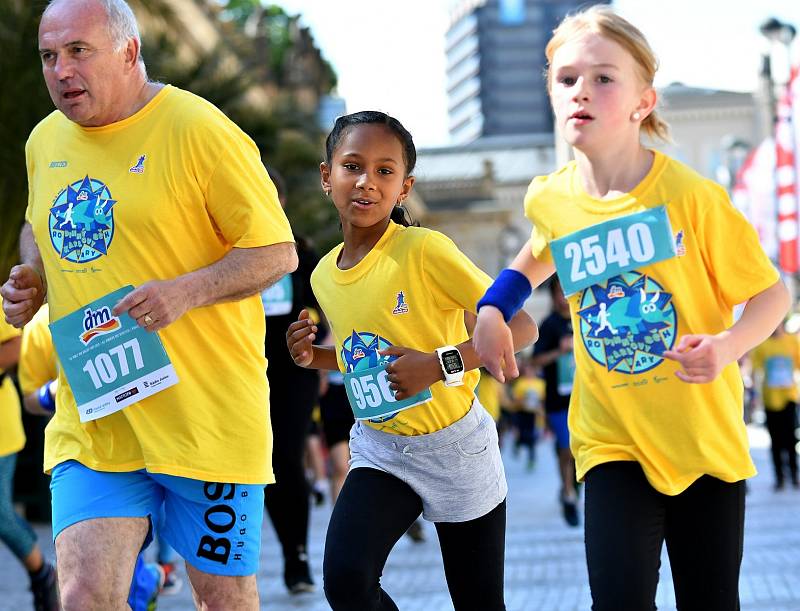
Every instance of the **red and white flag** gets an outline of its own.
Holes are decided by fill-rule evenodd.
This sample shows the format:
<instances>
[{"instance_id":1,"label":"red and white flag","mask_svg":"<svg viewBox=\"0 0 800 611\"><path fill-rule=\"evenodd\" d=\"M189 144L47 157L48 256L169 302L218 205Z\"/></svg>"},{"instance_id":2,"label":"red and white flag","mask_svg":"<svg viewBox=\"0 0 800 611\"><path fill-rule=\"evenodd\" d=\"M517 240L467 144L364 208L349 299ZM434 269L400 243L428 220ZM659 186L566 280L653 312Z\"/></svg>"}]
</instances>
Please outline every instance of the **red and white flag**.
<instances>
[{"instance_id":1,"label":"red and white flag","mask_svg":"<svg viewBox=\"0 0 800 611\"><path fill-rule=\"evenodd\" d=\"M798 246L798 225L799 221L798 174L800 170L800 156L797 151L798 139L798 127L800 123L800 82L798 67L794 66L791 71L790 80L777 104L777 119L775 137L775 182L777 205L778 265L786 273L796 273L800 267L800 250Z\"/></svg>"},{"instance_id":2,"label":"red and white flag","mask_svg":"<svg viewBox=\"0 0 800 611\"><path fill-rule=\"evenodd\" d=\"M732 195L733 204L740 210L756 229L761 243L766 253L773 261L777 261L778 253L777 226L777 202L775 184L776 148L773 138L768 138L749 153L737 173Z\"/></svg>"}]
</instances>

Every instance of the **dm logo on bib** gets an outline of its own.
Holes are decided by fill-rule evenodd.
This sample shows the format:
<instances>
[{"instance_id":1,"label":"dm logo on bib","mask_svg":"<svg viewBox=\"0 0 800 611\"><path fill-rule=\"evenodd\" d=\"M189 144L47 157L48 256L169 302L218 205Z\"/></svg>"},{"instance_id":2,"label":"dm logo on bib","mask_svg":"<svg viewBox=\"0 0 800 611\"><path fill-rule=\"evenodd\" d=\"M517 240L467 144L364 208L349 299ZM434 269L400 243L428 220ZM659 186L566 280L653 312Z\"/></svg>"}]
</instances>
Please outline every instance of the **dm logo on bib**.
<instances>
[{"instance_id":1,"label":"dm logo on bib","mask_svg":"<svg viewBox=\"0 0 800 611\"><path fill-rule=\"evenodd\" d=\"M671 294L664 291L658 283L646 275L633 271L612 277L604 284L596 284L583 291L579 304L580 332L584 344L591 357L610 371L631 374L643 373L659 365L663 360L662 354L674 345L676 337L677 318Z\"/></svg>"},{"instance_id":2,"label":"dm logo on bib","mask_svg":"<svg viewBox=\"0 0 800 611\"><path fill-rule=\"evenodd\" d=\"M95 310L88 308L84 311L83 326L83 331L80 336L81 342L85 345L89 344L91 340L98 336L105 334L120 328L121 324L118 318L112 315L110 308L105 306Z\"/></svg>"},{"instance_id":3,"label":"dm logo on bib","mask_svg":"<svg viewBox=\"0 0 800 611\"><path fill-rule=\"evenodd\" d=\"M61 258L76 263L86 263L94 260L107 253L114 234L113 207L116 202L112 197L108 187L100 181L87 176L82 180L70 184L58 194L53 205L50 209L49 224L49 232L53 246Z\"/></svg>"},{"instance_id":4,"label":"dm logo on bib","mask_svg":"<svg viewBox=\"0 0 800 611\"><path fill-rule=\"evenodd\" d=\"M351 336L344 340L341 352L341 356L346 368L345 373L356 372L387 364L397 357L383 356L377 352L393 346L390 342L381 336L367 332L358 332L353 330ZM383 422L395 417L396 413L380 418L371 419L370 422Z\"/></svg>"}]
</instances>

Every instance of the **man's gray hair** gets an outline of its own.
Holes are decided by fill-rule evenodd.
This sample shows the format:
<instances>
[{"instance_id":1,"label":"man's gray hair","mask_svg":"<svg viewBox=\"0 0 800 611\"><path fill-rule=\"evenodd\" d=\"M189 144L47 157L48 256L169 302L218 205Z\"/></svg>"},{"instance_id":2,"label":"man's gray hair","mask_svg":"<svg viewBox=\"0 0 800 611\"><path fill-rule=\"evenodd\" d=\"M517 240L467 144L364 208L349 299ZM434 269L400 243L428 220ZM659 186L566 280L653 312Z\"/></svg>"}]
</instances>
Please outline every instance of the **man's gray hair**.
<instances>
[{"instance_id":1,"label":"man's gray hair","mask_svg":"<svg viewBox=\"0 0 800 611\"><path fill-rule=\"evenodd\" d=\"M110 37L114 45L114 49L118 51L125 47L129 39L134 38L139 44L140 50L139 61L143 63L141 52L141 39L136 18L128 3L124 0L94 0L103 7L107 16ZM46 13L52 5L61 0L50 0L47 7L44 12Z\"/></svg>"}]
</instances>

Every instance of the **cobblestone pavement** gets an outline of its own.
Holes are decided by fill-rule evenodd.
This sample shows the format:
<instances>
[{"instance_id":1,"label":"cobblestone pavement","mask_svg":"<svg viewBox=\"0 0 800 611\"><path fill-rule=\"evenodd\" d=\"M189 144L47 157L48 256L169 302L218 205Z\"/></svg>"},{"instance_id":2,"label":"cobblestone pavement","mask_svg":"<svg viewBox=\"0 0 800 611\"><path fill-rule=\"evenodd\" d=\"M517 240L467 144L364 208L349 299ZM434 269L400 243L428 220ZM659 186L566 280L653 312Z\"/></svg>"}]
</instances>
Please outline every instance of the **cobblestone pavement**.
<instances>
[{"instance_id":1,"label":"cobblestone pavement","mask_svg":"<svg viewBox=\"0 0 800 611\"><path fill-rule=\"evenodd\" d=\"M527 470L523 460L505 454L509 484L506 565L506 600L508 611L561 611L590 609L590 603L581 530L568 528L561 519L556 501L557 478L552 442L546 439L538 446L538 462L532 471ZM777 493L772 490L773 479L769 462L766 433L761 428L752 428L751 433L753 453L760 475L749 482L744 559L740 586L743 611L800 611L800 492L790 489ZM433 525L425 524L426 542L417 544L405 537L394 549L386 566L383 584L402 611L452 611ZM259 587L262 609L274 611L322 611L328 608L320 589L322 552L330 505L314 508L311 519L310 554L318 592L291 597L283 586L279 546L270 525L265 522ZM0 610L23 611L31 608L26 575L3 546L0 550ZM673 610L675 604L667 557L664 553L657 599L658 609ZM158 609L165 611L194 609L188 588L174 596L161 598ZM46 552L52 556L49 528L40 525L37 529Z\"/></svg>"}]
</instances>

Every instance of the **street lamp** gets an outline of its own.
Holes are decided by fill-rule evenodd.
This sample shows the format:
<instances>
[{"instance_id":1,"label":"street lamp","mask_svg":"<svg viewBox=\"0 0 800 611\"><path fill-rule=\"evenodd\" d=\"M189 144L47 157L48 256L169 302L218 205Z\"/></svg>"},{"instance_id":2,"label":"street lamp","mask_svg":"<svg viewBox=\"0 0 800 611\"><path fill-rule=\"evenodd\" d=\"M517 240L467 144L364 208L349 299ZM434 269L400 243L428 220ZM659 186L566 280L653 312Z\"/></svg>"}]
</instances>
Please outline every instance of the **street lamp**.
<instances>
[{"instance_id":1,"label":"street lamp","mask_svg":"<svg viewBox=\"0 0 800 611\"><path fill-rule=\"evenodd\" d=\"M761 75L764 85L768 110L766 115L769 120L767 135L771 135L776 121L776 104L777 100L776 87L784 85L788 80L790 64L789 59L789 48L796 34L796 29L792 24L786 23L773 17L762 23L759 29L767 42L767 47L762 56L762 62ZM783 47L785 51L783 74L776 80L772 62L772 48L776 43Z\"/></svg>"}]
</instances>

